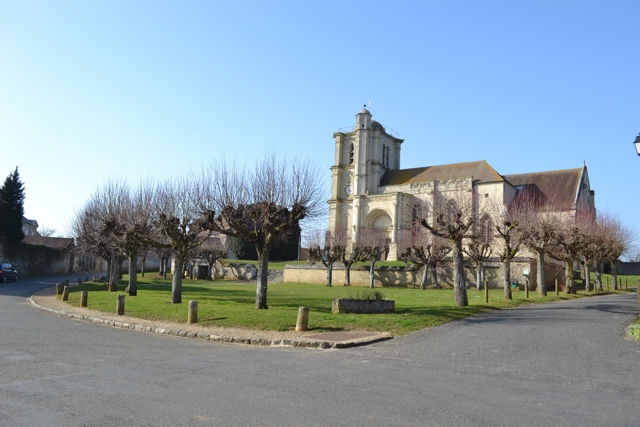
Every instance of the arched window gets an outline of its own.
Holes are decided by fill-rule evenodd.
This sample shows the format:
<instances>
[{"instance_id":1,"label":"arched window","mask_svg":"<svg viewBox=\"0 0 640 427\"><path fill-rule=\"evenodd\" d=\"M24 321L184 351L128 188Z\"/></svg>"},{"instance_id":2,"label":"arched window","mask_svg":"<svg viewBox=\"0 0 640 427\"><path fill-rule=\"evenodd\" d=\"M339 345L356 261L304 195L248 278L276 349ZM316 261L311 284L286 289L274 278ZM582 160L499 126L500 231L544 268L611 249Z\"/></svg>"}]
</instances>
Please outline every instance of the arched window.
<instances>
[{"instance_id":1,"label":"arched window","mask_svg":"<svg viewBox=\"0 0 640 427\"><path fill-rule=\"evenodd\" d=\"M387 146L386 151L385 167L388 169L389 167L389 155L390 147Z\"/></svg>"},{"instance_id":2,"label":"arched window","mask_svg":"<svg viewBox=\"0 0 640 427\"><path fill-rule=\"evenodd\" d=\"M385 145L383 145L382 150L382 161L381 161L383 168L387 168L386 160L387 156L387 146Z\"/></svg>"},{"instance_id":3,"label":"arched window","mask_svg":"<svg viewBox=\"0 0 640 427\"><path fill-rule=\"evenodd\" d=\"M420 219L418 217L418 205L414 205L412 209L411 226L412 228L416 228Z\"/></svg>"},{"instance_id":4,"label":"arched window","mask_svg":"<svg viewBox=\"0 0 640 427\"><path fill-rule=\"evenodd\" d=\"M457 219L458 215L458 210L457 205L455 201L451 199L447 201L446 214L447 218L450 223L454 223Z\"/></svg>"},{"instance_id":5,"label":"arched window","mask_svg":"<svg viewBox=\"0 0 640 427\"><path fill-rule=\"evenodd\" d=\"M490 243L493 241L494 233L494 227L493 223L491 219L488 215L484 215L480 221L480 228L481 238L484 243Z\"/></svg>"},{"instance_id":6,"label":"arched window","mask_svg":"<svg viewBox=\"0 0 640 427\"><path fill-rule=\"evenodd\" d=\"M355 144L351 143L350 148L350 158L349 163L350 165L353 164L354 160L354 145Z\"/></svg>"}]
</instances>

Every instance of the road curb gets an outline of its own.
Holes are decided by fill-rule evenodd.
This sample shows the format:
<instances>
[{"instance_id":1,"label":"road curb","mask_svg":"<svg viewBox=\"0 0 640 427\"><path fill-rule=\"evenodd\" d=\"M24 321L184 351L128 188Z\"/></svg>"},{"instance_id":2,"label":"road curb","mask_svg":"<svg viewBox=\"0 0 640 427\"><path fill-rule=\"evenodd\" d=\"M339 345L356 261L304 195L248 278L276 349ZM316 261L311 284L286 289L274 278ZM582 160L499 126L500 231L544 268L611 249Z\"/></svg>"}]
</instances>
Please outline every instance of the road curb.
<instances>
[{"instance_id":1,"label":"road curb","mask_svg":"<svg viewBox=\"0 0 640 427\"><path fill-rule=\"evenodd\" d=\"M29 302L38 309L64 317L91 322L91 323L142 332L164 335L170 335L187 338L193 338L217 342L247 345L272 347L313 348L325 350L355 347L391 339L390 335L377 333L352 339L340 340L326 340L319 338L314 339L296 338L251 338L239 336L211 334L185 329L173 329L164 327L160 325L152 326L144 325L129 321L119 321L101 318L96 316L78 314L43 306L34 300L35 294L29 297ZM314 334L314 337L321 337L322 333Z\"/></svg>"}]
</instances>

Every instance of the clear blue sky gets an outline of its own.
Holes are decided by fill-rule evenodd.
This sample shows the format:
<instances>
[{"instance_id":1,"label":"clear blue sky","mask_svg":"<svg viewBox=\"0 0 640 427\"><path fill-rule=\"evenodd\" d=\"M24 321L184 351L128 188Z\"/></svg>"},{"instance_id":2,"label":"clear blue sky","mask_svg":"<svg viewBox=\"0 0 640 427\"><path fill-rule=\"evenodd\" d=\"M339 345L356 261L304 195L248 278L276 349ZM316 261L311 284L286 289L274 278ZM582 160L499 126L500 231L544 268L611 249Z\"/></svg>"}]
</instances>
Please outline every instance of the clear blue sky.
<instances>
[{"instance_id":1,"label":"clear blue sky","mask_svg":"<svg viewBox=\"0 0 640 427\"><path fill-rule=\"evenodd\" d=\"M79 210L93 191L111 177L125 177L132 182L148 177L162 179L196 171L224 153L226 158L253 162L274 149L279 155L299 155L314 159L325 174L328 187L334 152L333 132L354 124L356 113L368 102L374 119L398 132L405 140L401 167L406 168L486 159L501 174L581 167L586 160L598 208L614 212L640 236L640 161L631 144L640 130L640 4L637 0L523 1L236 1L0 1L0 173L4 179L17 165L26 188L25 216L66 235L74 211Z\"/></svg>"}]
</instances>

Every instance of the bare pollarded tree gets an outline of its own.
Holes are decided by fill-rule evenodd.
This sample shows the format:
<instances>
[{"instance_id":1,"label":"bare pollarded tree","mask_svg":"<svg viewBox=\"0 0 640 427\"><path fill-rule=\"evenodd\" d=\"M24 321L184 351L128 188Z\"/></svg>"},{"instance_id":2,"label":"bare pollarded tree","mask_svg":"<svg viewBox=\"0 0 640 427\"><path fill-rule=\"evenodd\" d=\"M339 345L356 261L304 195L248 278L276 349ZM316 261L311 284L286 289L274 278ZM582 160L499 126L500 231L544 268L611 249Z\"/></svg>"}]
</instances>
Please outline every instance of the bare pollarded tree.
<instances>
[{"instance_id":1,"label":"bare pollarded tree","mask_svg":"<svg viewBox=\"0 0 640 427\"><path fill-rule=\"evenodd\" d=\"M216 235L218 236L210 236L195 249L195 257L204 259L207 263L208 268L206 280L210 281L215 279L215 266L218 261L222 262L228 256L230 239L225 236Z\"/></svg>"},{"instance_id":2,"label":"bare pollarded tree","mask_svg":"<svg viewBox=\"0 0 640 427\"><path fill-rule=\"evenodd\" d=\"M562 212L564 208L558 204L556 195L552 193L548 195L543 194L536 186L524 186L512 203L519 212L519 226L524 238L524 246L534 253L536 261L536 281L538 294L545 297L547 293L546 284L546 267L545 258L549 247L556 241L566 214Z\"/></svg>"},{"instance_id":3,"label":"bare pollarded tree","mask_svg":"<svg viewBox=\"0 0 640 427\"><path fill-rule=\"evenodd\" d=\"M193 177L189 176L177 180L169 181L158 187L154 212L158 213L154 223L154 227L163 239L156 240L156 245L170 247L174 262L172 285L172 304L182 303L182 281L186 263L193 255L195 249L208 239L210 225L200 207L199 199L203 196L199 191L201 187Z\"/></svg>"},{"instance_id":4,"label":"bare pollarded tree","mask_svg":"<svg viewBox=\"0 0 640 427\"><path fill-rule=\"evenodd\" d=\"M106 202L111 205L110 210L115 214L109 215L102 219L102 226L105 234L110 235L120 253L128 259L129 276L128 291L130 296L137 296L137 283L138 261L141 251L152 239L152 211L154 203L155 191L154 185L151 181L142 182L135 188L131 188L126 181L109 181L101 193L107 196Z\"/></svg>"},{"instance_id":5,"label":"bare pollarded tree","mask_svg":"<svg viewBox=\"0 0 640 427\"><path fill-rule=\"evenodd\" d=\"M443 255L450 253L451 247L448 241L431 233L423 227L414 227L414 228L403 230L400 234L398 245L399 258L407 264L416 266L423 269L419 288L424 291L427 287L429 271L432 271L432 280L434 288L439 286L437 280L436 261L439 261Z\"/></svg>"},{"instance_id":6,"label":"bare pollarded tree","mask_svg":"<svg viewBox=\"0 0 640 427\"><path fill-rule=\"evenodd\" d=\"M580 260L581 252L588 238L588 234L586 231L594 221L593 214L589 212L579 212L574 215L564 214L558 224L557 232L554 237L554 241L548 246L547 253L553 258L564 263L565 267L565 292L568 294L576 293L575 285L573 279L573 264Z\"/></svg>"},{"instance_id":7,"label":"bare pollarded tree","mask_svg":"<svg viewBox=\"0 0 640 427\"><path fill-rule=\"evenodd\" d=\"M478 214L473 192L465 190L460 190L446 197L441 194L434 194L433 220L431 221L427 218L423 218L419 223L436 236L449 240L452 247L452 255L454 282L454 296L457 307L468 306L468 299L463 260L463 247L465 240L474 237L474 226Z\"/></svg>"},{"instance_id":8,"label":"bare pollarded tree","mask_svg":"<svg viewBox=\"0 0 640 427\"><path fill-rule=\"evenodd\" d=\"M109 290L117 290L117 281L119 277L122 258L122 241L119 237L120 232L124 227L125 218L124 213L126 209L129 190L127 183L123 180L112 179L95 191L77 218L73 226L74 232L85 249L107 260Z\"/></svg>"},{"instance_id":9,"label":"bare pollarded tree","mask_svg":"<svg viewBox=\"0 0 640 427\"><path fill-rule=\"evenodd\" d=\"M621 220L614 215L606 212L598 215L598 227L602 235L602 251L601 260L609 262L611 265L613 288L615 291L617 288L617 263L620 257L632 248L632 244L634 239L634 235L632 231L620 221Z\"/></svg>"},{"instance_id":10,"label":"bare pollarded tree","mask_svg":"<svg viewBox=\"0 0 640 427\"><path fill-rule=\"evenodd\" d=\"M99 216L100 207L96 199L92 196L80 210L76 212L71 228L72 233L76 240L77 249L103 259L107 262L107 271L109 275L109 283L111 283L110 276L112 269L112 257L115 250L114 242L108 236L103 234Z\"/></svg>"},{"instance_id":11,"label":"bare pollarded tree","mask_svg":"<svg viewBox=\"0 0 640 427\"><path fill-rule=\"evenodd\" d=\"M320 175L317 169L310 161L279 159L272 152L252 168L229 165L224 159L213 163L206 173L203 182L202 209L207 212L207 223L211 230L233 237L244 239L254 244L258 255L258 271L255 309L267 309L268 258L271 248L278 238L284 238L299 226L301 220L319 215L320 203L324 200Z\"/></svg>"},{"instance_id":12,"label":"bare pollarded tree","mask_svg":"<svg viewBox=\"0 0 640 427\"><path fill-rule=\"evenodd\" d=\"M314 260L320 260L327 270L326 281L326 287L332 287L333 267L335 263L344 259L347 250L348 240L348 233L343 229L333 233L328 230L323 233L318 232L310 243L309 252L310 258Z\"/></svg>"},{"instance_id":13,"label":"bare pollarded tree","mask_svg":"<svg viewBox=\"0 0 640 427\"><path fill-rule=\"evenodd\" d=\"M504 297L507 301L512 299L511 282L511 263L518 253L524 240L524 235L520 227L521 219L521 211L517 205L513 205L509 207L503 206L495 206L495 221L494 225L495 231L495 235L500 241L500 245L497 245L497 253L499 258L502 263L503 273L503 285Z\"/></svg>"},{"instance_id":14,"label":"bare pollarded tree","mask_svg":"<svg viewBox=\"0 0 640 427\"><path fill-rule=\"evenodd\" d=\"M485 282L484 271L484 263L491 255L493 251L494 226L493 221L489 215L484 215L476 225L476 233L469 239L467 244L463 247L463 251L476 266L476 290L480 291L482 282Z\"/></svg>"},{"instance_id":15,"label":"bare pollarded tree","mask_svg":"<svg viewBox=\"0 0 640 427\"><path fill-rule=\"evenodd\" d=\"M385 254L388 250L389 244L386 230L373 227L360 227L357 232L356 246L355 250L361 254L360 259L369 262L369 287L374 289L375 277L375 263L378 261L383 259Z\"/></svg>"}]
</instances>

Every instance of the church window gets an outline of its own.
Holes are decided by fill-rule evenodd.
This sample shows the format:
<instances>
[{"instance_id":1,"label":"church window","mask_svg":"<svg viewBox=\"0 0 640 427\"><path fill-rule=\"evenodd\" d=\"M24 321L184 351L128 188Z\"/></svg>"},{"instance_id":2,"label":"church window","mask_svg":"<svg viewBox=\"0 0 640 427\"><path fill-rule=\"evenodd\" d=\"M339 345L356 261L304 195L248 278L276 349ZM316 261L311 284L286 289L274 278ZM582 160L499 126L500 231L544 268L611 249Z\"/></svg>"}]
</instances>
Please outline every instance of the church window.
<instances>
[{"instance_id":1,"label":"church window","mask_svg":"<svg viewBox=\"0 0 640 427\"><path fill-rule=\"evenodd\" d=\"M350 148L350 158L349 163L350 165L353 164L354 160L354 145L355 144L351 143Z\"/></svg>"},{"instance_id":2,"label":"church window","mask_svg":"<svg viewBox=\"0 0 640 427\"><path fill-rule=\"evenodd\" d=\"M457 206L454 200L448 200L446 210L447 220L451 223L455 222L458 215L457 216L458 212Z\"/></svg>"},{"instance_id":3,"label":"church window","mask_svg":"<svg viewBox=\"0 0 640 427\"><path fill-rule=\"evenodd\" d=\"M412 228L416 228L418 224L419 219L418 216L418 206L416 205L414 205L412 209L412 213L411 224Z\"/></svg>"},{"instance_id":4,"label":"church window","mask_svg":"<svg viewBox=\"0 0 640 427\"><path fill-rule=\"evenodd\" d=\"M482 241L486 243L492 243L494 234L493 230L494 228L492 220L489 216L486 215L481 218L480 224L481 230L480 229Z\"/></svg>"},{"instance_id":5,"label":"church window","mask_svg":"<svg viewBox=\"0 0 640 427\"><path fill-rule=\"evenodd\" d=\"M382 156L382 165L383 167L388 169L389 165L389 148L387 145L383 145Z\"/></svg>"},{"instance_id":6,"label":"church window","mask_svg":"<svg viewBox=\"0 0 640 427\"><path fill-rule=\"evenodd\" d=\"M383 145L382 148L382 158L381 162L383 167L385 167L385 157L386 149L386 145Z\"/></svg>"},{"instance_id":7,"label":"church window","mask_svg":"<svg viewBox=\"0 0 640 427\"><path fill-rule=\"evenodd\" d=\"M386 154L386 168L389 168L389 155L390 147L387 147Z\"/></svg>"}]
</instances>

